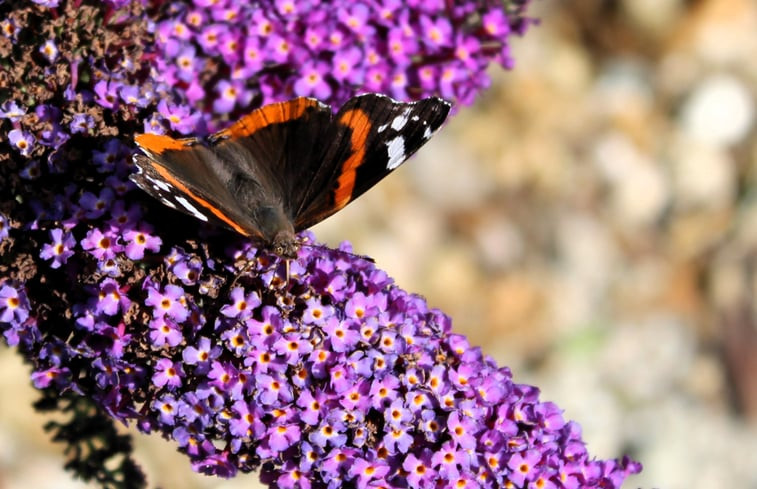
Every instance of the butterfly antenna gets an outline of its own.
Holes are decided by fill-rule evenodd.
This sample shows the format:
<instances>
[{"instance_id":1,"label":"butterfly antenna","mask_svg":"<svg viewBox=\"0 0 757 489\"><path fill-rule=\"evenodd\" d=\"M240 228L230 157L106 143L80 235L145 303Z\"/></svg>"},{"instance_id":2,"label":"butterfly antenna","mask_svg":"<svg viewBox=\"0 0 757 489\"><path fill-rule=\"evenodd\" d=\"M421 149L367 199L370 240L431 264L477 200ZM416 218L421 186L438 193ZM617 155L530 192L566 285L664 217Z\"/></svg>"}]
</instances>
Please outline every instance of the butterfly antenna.
<instances>
[{"instance_id":1,"label":"butterfly antenna","mask_svg":"<svg viewBox=\"0 0 757 489\"><path fill-rule=\"evenodd\" d=\"M350 257L360 259L367 261L371 263L375 263L374 259L366 255L357 254L352 252L334 248L331 248L325 245L320 244L302 243L301 242L301 246L324 251L325 252L334 252Z\"/></svg>"}]
</instances>

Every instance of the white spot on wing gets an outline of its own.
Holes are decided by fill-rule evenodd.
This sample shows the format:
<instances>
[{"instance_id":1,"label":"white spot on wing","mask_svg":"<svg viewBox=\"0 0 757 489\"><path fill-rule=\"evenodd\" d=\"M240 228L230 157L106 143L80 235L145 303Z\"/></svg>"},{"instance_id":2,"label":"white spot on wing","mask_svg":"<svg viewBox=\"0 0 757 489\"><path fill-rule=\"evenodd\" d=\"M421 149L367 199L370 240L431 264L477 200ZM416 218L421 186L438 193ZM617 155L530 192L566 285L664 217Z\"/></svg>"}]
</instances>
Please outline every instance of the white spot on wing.
<instances>
[{"instance_id":1,"label":"white spot on wing","mask_svg":"<svg viewBox=\"0 0 757 489\"><path fill-rule=\"evenodd\" d=\"M388 124L384 124L384 125L379 126L377 130L378 133L382 133L388 126Z\"/></svg>"},{"instance_id":2,"label":"white spot on wing","mask_svg":"<svg viewBox=\"0 0 757 489\"><path fill-rule=\"evenodd\" d=\"M161 203L173 209L177 209L177 206L172 202L166 199L161 199Z\"/></svg>"},{"instance_id":3,"label":"white spot on wing","mask_svg":"<svg viewBox=\"0 0 757 489\"><path fill-rule=\"evenodd\" d=\"M145 178L152 184L157 188L165 192L170 192L171 188L168 184L163 181L156 179L148 174L145 174Z\"/></svg>"},{"instance_id":4,"label":"white spot on wing","mask_svg":"<svg viewBox=\"0 0 757 489\"><path fill-rule=\"evenodd\" d=\"M176 200L190 213L195 217L203 221L208 221L208 218L189 202L185 197L181 196L175 196Z\"/></svg>"},{"instance_id":5,"label":"white spot on wing","mask_svg":"<svg viewBox=\"0 0 757 489\"><path fill-rule=\"evenodd\" d=\"M423 137L425 140L429 139L433 135L434 131L432 131L430 127L427 126L424 131L423 136Z\"/></svg>"},{"instance_id":6,"label":"white spot on wing","mask_svg":"<svg viewBox=\"0 0 757 489\"><path fill-rule=\"evenodd\" d=\"M387 150L389 159L386 166L387 170L392 170L396 168L406 159L405 152L405 144L403 136L397 136L397 137L385 143L387 146Z\"/></svg>"},{"instance_id":7,"label":"white spot on wing","mask_svg":"<svg viewBox=\"0 0 757 489\"><path fill-rule=\"evenodd\" d=\"M392 121L391 125L392 129L398 131L402 129L407 123L410 119L410 115L411 109L409 108L404 110L401 114L397 115Z\"/></svg>"}]
</instances>

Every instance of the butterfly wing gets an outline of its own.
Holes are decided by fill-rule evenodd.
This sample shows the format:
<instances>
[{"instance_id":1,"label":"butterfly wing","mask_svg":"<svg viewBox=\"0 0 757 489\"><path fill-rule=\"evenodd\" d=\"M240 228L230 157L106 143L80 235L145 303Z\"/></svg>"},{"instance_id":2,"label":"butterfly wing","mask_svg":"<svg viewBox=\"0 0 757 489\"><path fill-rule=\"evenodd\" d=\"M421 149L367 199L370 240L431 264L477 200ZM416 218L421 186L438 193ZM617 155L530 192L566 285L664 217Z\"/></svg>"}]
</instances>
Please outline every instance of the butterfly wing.
<instances>
[{"instance_id":1,"label":"butterfly wing","mask_svg":"<svg viewBox=\"0 0 757 489\"><path fill-rule=\"evenodd\" d=\"M294 221L296 231L308 228L336 212L361 195L398 167L424 144L443 123L451 107L449 103L439 98L428 98L417 102L403 103L379 94L365 94L351 99L338 111L324 139L329 143L323 149L320 157L315 159L318 169L310 170L311 178L307 186L303 186L300 194L293 199L297 204Z\"/></svg>"},{"instance_id":2,"label":"butterfly wing","mask_svg":"<svg viewBox=\"0 0 757 489\"><path fill-rule=\"evenodd\" d=\"M146 192L166 204L205 221L215 221L243 235L257 237L269 242L282 231L302 230L330 216L359 196L396 168L423 145L441 125L451 106L442 99L432 98L413 103L401 103L379 94L367 94L350 99L333 118L329 107L312 98L300 98L265 106L252 112L228 128L209 137L206 144L194 138L176 140L167 136L148 134L138 135L135 140L145 154L134 156L139 172L130 177Z\"/></svg>"},{"instance_id":3,"label":"butterfly wing","mask_svg":"<svg viewBox=\"0 0 757 489\"><path fill-rule=\"evenodd\" d=\"M301 187L312 180L318 169L317 157L328 142L326 135L332 116L330 107L312 98L301 97L292 100L267 105L250 113L228 128L213 135L209 139L214 152L223 160L231 162L240 169L240 181L234 185L235 194L245 207L257 205L260 191L270 193L263 200L275 201L276 205L281 205L291 221L297 204L296 197L301 191ZM263 183L263 188L245 185L248 179Z\"/></svg>"},{"instance_id":4,"label":"butterfly wing","mask_svg":"<svg viewBox=\"0 0 757 489\"><path fill-rule=\"evenodd\" d=\"M204 221L223 225L243 235L260 237L259 229L247 216L228 189L229 172L224 163L207 147L195 138L177 140L165 135L141 134L136 137L135 141L144 154L134 155L134 161L139 171L129 177L143 190L166 205Z\"/></svg>"},{"instance_id":5,"label":"butterfly wing","mask_svg":"<svg viewBox=\"0 0 757 489\"><path fill-rule=\"evenodd\" d=\"M141 188L167 205L180 210L202 220L221 224L245 236L255 236L269 243L281 231L292 232L292 198L303 181L309 181L318 167L312 161L314 155L320 154L332 115L329 107L312 98L298 98L289 101L267 105L252 112L228 128L207 137L207 144L194 138L177 140L166 136L147 134L136 136L135 141L146 155L136 155L134 161L140 171L131 177Z\"/></svg>"}]
</instances>

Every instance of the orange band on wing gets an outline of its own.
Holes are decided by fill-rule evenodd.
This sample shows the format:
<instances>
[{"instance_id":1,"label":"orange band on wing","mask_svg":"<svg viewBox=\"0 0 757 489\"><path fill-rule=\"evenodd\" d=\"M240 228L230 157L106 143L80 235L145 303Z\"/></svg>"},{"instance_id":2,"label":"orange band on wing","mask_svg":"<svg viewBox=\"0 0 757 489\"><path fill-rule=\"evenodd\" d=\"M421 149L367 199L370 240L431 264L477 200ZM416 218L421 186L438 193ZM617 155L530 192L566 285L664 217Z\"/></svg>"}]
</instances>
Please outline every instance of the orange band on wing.
<instances>
[{"instance_id":1,"label":"orange band on wing","mask_svg":"<svg viewBox=\"0 0 757 489\"><path fill-rule=\"evenodd\" d=\"M241 227L219 209L215 207L207 201L201 198L193 192L185 185L174 177L165 167L156 162L152 167L167 181L187 195L191 196L192 200L211 212L214 215L229 226L235 231L244 236L250 236L252 235Z\"/></svg>"},{"instance_id":2,"label":"orange band on wing","mask_svg":"<svg viewBox=\"0 0 757 489\"><path fill-rule=\"evenodd\" d=\"M352 153L342 166L337 187L335 191L334 200L335 207L339 209L349 203L351 199L355 184L357 168L364 162L366 154L366 142L371 126L371 122L366 113L359 109L354 109L344 113L338 121L352 130L351 137L351 145Z\"/></svg>"},{"instance_id":3,"label":"orange band on wing","mask_svg":"<svg viewBox=\"0 0 757 489\"><path fill-rule=\"evenodd\" d=\"M228 128L215 134L214 137L230 137L235 138L248 136L265 127L270 125L289 121L301 117L307 108L317 106L319 101L313 99L301 97L293 100L283 102L270 104L255 110L242 118Z\"/></svg>"},{"instance_id":4,"label":"orange band on wing","mask_svg":"<svg viewBox=\"0 0 757 489\"><path fill-rule=\"evenodd\" d=\"M161 154L167 150L181 150L186 149L187 143L193 139L175 139L168 136L148 133L135 136L135 142L142 148L150 152L157 154Z\"/></svg>"}]
</instances>

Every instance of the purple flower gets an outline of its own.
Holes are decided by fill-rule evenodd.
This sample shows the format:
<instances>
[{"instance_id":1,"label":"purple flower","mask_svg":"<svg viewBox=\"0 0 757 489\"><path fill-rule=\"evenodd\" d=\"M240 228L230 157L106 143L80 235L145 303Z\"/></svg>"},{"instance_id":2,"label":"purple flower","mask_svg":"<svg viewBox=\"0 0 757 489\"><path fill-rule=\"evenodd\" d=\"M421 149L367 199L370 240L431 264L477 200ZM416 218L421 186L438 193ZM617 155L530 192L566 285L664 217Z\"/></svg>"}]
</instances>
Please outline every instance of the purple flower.
<instances>
[{"instance_id":1,"label":"purple flower","mask_svg":"<svg viewBox=\"0 0 757 489\"><path fill-rule=\"evenodd\" d=\"M225 80L221 80L216 87L216 92L218 97L213 103L213 110L219 113L226 113L230 112L235 108L237 104L243 105L241 102L246 93L241 84L237 82Z\"/></svg>"},{"instance_id":2,"label":"purple flower","mask_svg":"<svg viewBox=\"0 0 757 489\"><path fill-rule=\"evenodd\" d=\"M284 64L288 62L293 49L291 41L287 38L274 33L266 40L266 50L269 54L271 60L279 64Z\"/></svg>"},{"instance_id":3,"label":"purple flower","mask_svg":"<svg viewBox=\"0 0 757 489\"><path fill-rule=\"evenodd\" d=\"M198 40L203 49L211 53L215 53L223 30L223 27L219 24L211 24L203 28L203 29L199 36Z\"/></svg>"},{"instance_id":4,"label":"purple flower","mask_svg":"<svg viewBox=\"0 0 757 489\"><path fill-rule=\"evenodd\" d=\"M213 346L209 338L205 337L200 337L196 346L187 346L182 352L182 359L186 364L195 366L195 372L199 374L208 373L211 362L217 358L221 353L221 348L218 346Z\"/></svg>"},{"instance_id":5,"label":"purple flower","mask_svg":"<svg viewBox=\"0 0 757 489\"><path fill-rule=\"evenodd\" d=\"M171 104L165 100L161 100L158 105L158 112L169 122L170 128L183 134L188 134L196 131L199 118L199 114L192 114L189 107L182 105Z\"/></svg>"},{"instance_id":6,"label":"purple flower","mask_svg":"<svg viewBox=\"0 0 757 489\"><path fill-rule=\"evenodd\" d=\"M96 228L87 232L86 237L80 242L83 249L87 251L99 261L102 262L115 258L116 254L121 251L122 247L116 241L115 237L110 234L105 234Z\"/></svg>"},{"instance_id":7,"label":"purple flower","mask_svg":"<svg viewBox=\"0 0 757 489\"><path fill-rule=\"evenodd\" d=\"M178 78L186 82L190 82L196 75L197 68L196 65L197 60L196 53L196 48L190 45L183 48L176 57L175 62L178 69Z\"/></svg>"},{"instance_id":8,"label":"purple flower","mask_svg":"<svg viewBox=\"0 0 757 489\"><path fill-rule=\"evenodd\" d=\"M533 481L539 476L537 466L542 456L537 450L529 450L524 452L517 452L512 455L508 462L508 468L511 470L510 475L512 482L519 486L524 486L526 481Z\"/></svg>"},{"instance_id":9,"label":"purple flower","mask_svg":"<svg viewBox=\"0 0 757 489\"><path fill-rule=\"evenodd\" d=\"M314 445L324 449L328 447L332 447L337 448L342 447L347 440L347 436L342 432L343 428L340 424L336 424L325 420L315 429L309 434L309 441Z\"/></svg>"},{"instance_id":10,"label":"purple flower","mask_svg":"<svg viewBox=\"0 0 757 489\"><path fill-rule=\"evenodd\" d=\"M96 149L93 150L93 160L99 172L109 174L115 172L117 163L122 159L126 149L120 141L116 139L112 139L105 144L102 150Z\"/></svg>"},{"instance_id":11,"label":"purple flower","mask_svg":"<svg viewBox=\"0 0 757 489\"><path fill-rule=\"evenodd\" d=\"M68 369L55 367L50 367L50 368L40 371L33 372L31 377L34 387L41 389L47 388L56 383L60 383L63 387L66 383L66 379L69 373Z\"/></svg>"},{"instance_id":12,"label":"purple flower","mask_svg":"<svg viewBox=\"0 0 757 489\"><path fill-rule=\"evenodd\" d=\"M29 303L25 294L18 289L9 285L2 285L0 288L0 322L9 323L11 322L20 323L26 320L29 316Z\"/></svg>"},{"instance_id":13,"label":"purple flower","mask_svg":"<svg viewBox=\"0 0 757 489\"><path fill-rule=\"evenodd\" d=\"M31 160L19 173L22 179L31 180L38 178L41 175L40 164L38 160Z\"/></svg>"},{"instance_id":14,"label":"purple flower","mask_svg":"<svg viewBox=\"0 0 757 489\"><path fill-rule=\"evenodd\" d=\"M124 85L120 87L118 92L120 99L126 104L130 106L135 106L139 108L145 108L148 102L147 98L141 96L140 89L136 86Z\"/></svg>"},{"instance_id":15,"label":"purple flower","mask_svg":"<svg viewBox=\"0 0 757 489\"><path fill-rule=\"evenodd\" d=\"M115 108L119 100L118 92L121 86L115 81L110 82L105 80L101 80L95 84L94 89L96 96L96 102L103 107L112 109Z\"/></svg>"},{"instance_id":16,"label":"purple flower","mask_svg":"<svg viewBox=\"0 0 757 489\"><path fill-rule=\"evenodd\" d=\"M258 437L263 434L264 426L260 419L260 414L255 406L243 400L239 400L233 403L232 411L236 414L229 422L229 430L236 436L244 438L253 436Z\"/></svg>"},{"instance_id":17,"label":"purple flower","mask_svg":"<svg viewBox=\"0 0 757 489\"><path fill-rule=\"evenodd\" d=\"M131 303L129 299L119 288L118 282L111 278L106 278L100 285L100 290L97 303L96 312L111 316L116 315L118 312L125 313Z\"/></svg>"},{"instance_id":18,"label":"purple flower","mask_svg":"<svg viewBox=\"0 0 757 489\"><path fill-rule=\"evenodd\" d=\"M13 19L2 19L0 22L0 33L5 37L9 39L16 40L16 38L20 29L16 24Z\"/></svg>"},{"instance_id":19,"label":"purple flower","mask_svg":"<svg viewBox=\"0 0 757 489\"><path fill-rule=\"evenodd\" d=\"M431 468L430 451L427 451L419 457L411 453L407 455L403 462L403 468L407 473L407 480L411 487L424 487L436 479L437 473Z\"/></svg>"},{"instance_id":20,"label":"purple flower","mask_svg":"<svg viewBox=\"0 0 757 489\"><path fill-rule=\"evenodd\" d=\"M22 116L26 114L26 108L22 106L19 106L17 102L13 100L8 100L0 106L0 118L8 119L12 122L18 122Z\"/></svg>"},{"instance_id":21,"label":"purple flower","mask_svg":"<svg viewBox=\"0 0 757 489\"><path fill-rule=\"evenodd\" d=\"M89 192L84 192L79 200L79 205L85 213L84 216L89 219L96 219L104 215L105 213L110 207L114 199L114 192L108 188L103 188L99 195Z\"/></svg>"},{"instance_id":22,"label":"purple flower","mask_svg":"<svg viewBox=\"0 0 757 489\"><path fill-rule=\"evenodd\" d=\"M91 115L87 114L80 113L78 114L74 114L70 123L69 126L71 133L86 133L94 127L94 119Z\"/></svg>"},{"instance_id":23,"label":"purple flower","mask_svg":"<svg viewBox=\"0 0 757 489\"><path fill-rule=\"evenodd\" d=\"M320 99L327 99L333 91L324 78L324 74L329 71L329 66L324 62L317 62L315 63L309 63L303 68L301 77L295 82L294 86L295 94L303 96L313 96Z\"/></svg>"},{"instance_id":24,"label":"purple flower","mask_svg":"<svg viewBox=\"0 0 757 489\"><path fill-rule=\"evenodd\" d=\"M337 12L337 19L346 27L353 32L360 38L369 34L366 29L371 11L366 4L356 2L352 5L346 8L340 8Z\"/></svg>"},{"instance_id":25,"label":"purple flower","mask_svg":"<svg viewBox=\"0 0 757 489\"><path fill-rule=\"evenodd\" d=\"M471 462L469 452L465 450L454 441L450 440L442 445L441 449L433 454L431 458L432 466L439 475L448 480L458 480L461 474L469 471Z\"/></svg>"},{"instance_id":26,"label":"purple flower","mask_svg":"<svg viewBox=\"0 0 757 489\"><path fill-rule=\"evenodd\" d=\"M509 20L503 10L497 8L493 8L482 15L482 26L488 35L495 39L499 39L507 36L510 32L510 27Z\"/></svg>"},{"instance_id":27,"label":"purple flower","mask_svg":"<svg viewBox=\"0 0 757 489\"><path fill-rule=\"evenodd\" d=\"M150 334L150 338L154 346L159 347L167 346L174 347L180 344L183 339L183 335L178 327L167 315L162 315L164 316L157 317L150 321L149 326L151 330Z\"/></svg>"},{"instance_id":28,"label":"purple flower","mask_svg":"<svg viewBox=\"0 0 757 489\"><path fill-rule=\"evenodd\" d=\"M478 54L481 48L479 40L473 36L469 36L459 35L456 40L455 57L467 68L475 71L478 66L479 62Z\"/></svg>"},{"instance_id":29,"label":"purple flower","mask_svg":"<svg viewBox=\"0 0 757 489\"><path fill-rule=\"evenodd\" d=\"M31 133L18 129L9 130L7 137L10 144L14 148L23 156L29 156L34 148L34 146L36 139Z\"/></svg>"},{"instance_id":30,"label":"purple flower","mask_svg":"<svg viewBox=\"0 0 757 489\"><path fill-rule=\"evenodd\" d=\"M56 44L54 40L51 39L46 41L39 49L39 52L46 58L48 62L53 63L57 60L59 52Z\"/></svg>"},{"instance_id":31,"label":"purple flower","mask_svg":"<svg viewBox=\"0 0 757 489\"><path fill-rule=\"evenodd\" d=\"M166 285L163 293L151 285L147 287L148 293L145 304L152 307L153 315L156 319L167 315L180 322L186 320L189 314L183 289L175 285Z\"/></svg>"},{"instance_id":32,"label":"purple flower","mask_svg":"<svg viewBox=\"0 0 757 489\"><path fill-rule=\"evenodd\" d=\"M424 42L429 48L431 52L436 52L447 46L451 46L452 42L452 26L448 20L442 16L435 19L427 16L421 16L419 22Z\"/></svg>"},{"instance_id":33,"label":"purple flower","mask_svg":"<svg viewBox=\"0 0 757 489\"><path fill-rule=\"evenodd\" d=\"M271 427L266 435L269 447L275 452L282 452L291 446L300 439L301 433L299 427L295 424L288 424Z\"/></svg>"},{"instance_id":34,"label":"purple flower","mask_svg":"<svg viewBox=\"0 0 757 489\"><path fill-rule=\"evenodd\" d=\"M226 62L233 65L237 64L241 56L241 47L242 49L241 37L237 34L233 32L226 32L222 35L219 47L220 54Z\"/></svg>"},{"instance_id":35,"label":"purple flower","mask_svg":"<svg viewBox=\"0 0 757 489\"><path fill-rule=\"evenodd\" d=\"M172 271L184 285L195 285L197 282L201 274L203 266L200 260L181 260L172 267Z\"/></svg>"},{"instance_id":36,"label":"purple flower","mask_svg":"<svg viewBox=\"0 0 757 489\"><path fill-rule=\"evenodd\" d=\"M401 67L409 65L412 61L411 55L418 50L418 44L412 32L408 33L405 29L398 27L390 30L387 37L388 53L392 60Z\"/></svg>"},{"instance_id":37,"label":"purple flower","mask_svg":"<svg viewBox=\"0 0 757 489\"><path fill-rule=\"evenodd\" d=\"M124 243L125 243L124 250L127 257L133 260L138 260L143 258L145 254L145 250L149 250L153 252L158 252L162 243L160 238L151 234L147 231L132 229L122 234Z\"/></svg>"},{"instance_id":38,"label":"purple flower","mask_svg":"<svg viewBox=\"0 0 757 489\"><path fill-rule=\"evenodd\" d=\"M9 236L10 226L7 217L2 213L0 213L0 243L5 240Z\"/></svg>"},{"instance_id":39,"label":"purple flower","mask_svg":"<svg viewBox=\"0 0 757 489\"><path fill-rule=\"evenodd\" d=\"M254 291L246 295L241 287L236 287L231 292L230 296L234 303L225 306L221 309L221 313L228 317L244 319L251 316L253 310L261 304L261 300L259 294Z\"/></svg>"},{"instance_id":40,"label":"purple flower","mask_svg":"<svg viewBox=\"0 0 757 489\"><path fill-rule=\"evenodd\" d=\"M182 384L182 373L181 368L168 358L157 359L155 367L155 372L152 378L153 383L156 387L179 388Z\"/></svg>"},{"instance_id":41,"label":"purple flower","mask_svg":"<svg viewBox=\"0 0 757 489\"><path fill-rule=\"evenodd\" d=\"M173 425L174 423L174 419L177 414L179 404L173 396L169 395L164 395L154 401L152 407L153 410L159 413L159 418L162 423Z\"/></svg>"},{"instance_id":42,"label":"purple flower","mask_svg":"<svg viewBox=\"0 0 757 489\"><path fill-rule=\"evenodd\" d=\"M352 478L356 478L359 487L366 487L373 481L380 481L389 473L389 467L384 461L380 460L370 461L364 458L357 458L349 470L349 474Z\"/></svg>"}]
</instances>

